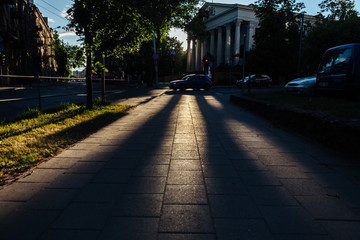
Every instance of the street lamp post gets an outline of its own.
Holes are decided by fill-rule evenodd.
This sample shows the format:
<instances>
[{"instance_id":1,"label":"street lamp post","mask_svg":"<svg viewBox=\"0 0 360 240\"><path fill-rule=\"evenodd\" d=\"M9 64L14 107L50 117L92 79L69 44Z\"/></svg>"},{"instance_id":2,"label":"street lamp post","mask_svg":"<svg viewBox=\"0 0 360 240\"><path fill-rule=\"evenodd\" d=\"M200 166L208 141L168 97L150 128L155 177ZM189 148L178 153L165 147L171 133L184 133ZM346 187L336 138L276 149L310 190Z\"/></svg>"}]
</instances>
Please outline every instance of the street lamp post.
<instances>
[{"instance_id":1,"label":"street lamp post","mask_svg":"<svg viewBox=\"0 0 360 240\"><path fill-rule=\"evenodd\" d=\"M299 49L298 60L297 73L297 77L300 77L301 60L302 45L303 33L304 17L304 13L301 13L301 17L300 34L300 38Z\"/></svg>"}]
</instances>

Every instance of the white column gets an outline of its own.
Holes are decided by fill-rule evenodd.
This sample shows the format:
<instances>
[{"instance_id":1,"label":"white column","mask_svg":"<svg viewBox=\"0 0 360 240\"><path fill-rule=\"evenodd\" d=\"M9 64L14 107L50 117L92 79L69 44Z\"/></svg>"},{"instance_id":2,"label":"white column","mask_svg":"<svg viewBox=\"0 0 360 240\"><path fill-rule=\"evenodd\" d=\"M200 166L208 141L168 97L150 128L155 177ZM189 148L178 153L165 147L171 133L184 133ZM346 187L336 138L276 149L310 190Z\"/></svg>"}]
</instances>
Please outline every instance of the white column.
<instances>
[{"instance_id":1,"label":"white column","mask_svg":"<svg viewBox=\"0 0 360 240\"><path fill-rule=\"evenodd\" d=\"M203 43L203 58L206 54L207 56L208 50L207 51L208 46L208 39L206 39Z\"/></svg>"},{"instance_id":2,"label":"white column","mask_svg":"<svg viewBox=\"0 0 360 240\"><path fill-rule=\"evenodd\" d=\"M202 41L200 41L200 49L199 53L200 57L199 66L199 70L202 71L203 69L203 61L202 61L204 57L204 42Z\"/></svg>"},{"instance_id":3,"label":"white column","mask_svg":"<svg viewBox=\"0 0 360 240\"><path fill-rule=\"evenodd\" d=\"M187 39L187 59L186 72L191 72L191 41L189 37Z\"/></svg>"},{"instance_id":4,"label":"white column","mask_svg":"<svg viewBox=\"0 0 360 240\"><path fill-rule=\"evenodd\" d=\"M218 28L218 33L217 50L217 57L216 66L219 66L222 62L222 27L218 27L217 30Z\"/></svg>"},{"instance_id":5,"label":"white column","mask_svg":"<svg viewBox=\"0 0 360 240\"><path fill-rule=\"evenodd\" d=\"M210 42L210 53L214 58L215 54L215 30L211 30L210 33L211 33Z\"/></svg>"},{"instance_id":6,"label":"white column","mask_svg":"<svg viewBox=\"0 0 360 240\"><path fill-rule=\"evenodd\" d=\"M229 23L227 24L226 25L226 29L225 46L225 64L228 64L229 66L231 59L231 54L230 50L231 46L231 24Z\"/></svg>"},{"instance_id":7,"label":"white column","mask_svg":"<svg viewBox=\"0 0 360 240\"><path fill-rule=\"evenodd\" d=\"M197 39L197 56L196 71L200 71L201 69L201 64L202 56L201 58L202 43L200 39Z\"/></svg>"},{"instance_id":8,"label":"white column","mask_svg":"<svg viewBox=\"0 0 360 240\"><path fill-rule=\"evenodd\" d=\"M234 50L234 54L240 56L240 44L241 38L240 34L241 34L240 28L241 30L241 24L242 20L238 19L237 19L235 23L235 37ZM234 65L238 65L239 63L240 57L235 57L234 60L235 60Z\"/></svg>"},{"instance_id":9,"label":"white column","mask_svg":"<svg viewBox=\"0 0 360 240\"><path fill-rule=\"evenodd\" d=\"M256 23L254 22L249 22L248 37L247 51L254 47L254 37L256 29Z\"/></svg>"},{"instance_id":10,"label":"white column","mask_svg":"<svg viewBox=\"0 0 360 240\"><path fill-rule=\"evenodd\" d=\"M195 56L194 67L194 71L198 71L199 56L198 52L199 54L199 41L198 39L194 40L195 44L195 46L196 46L194 50L195 52Z\"/></svg>"},{"instance_id":11,"label":"white column","mask_svg":"<svg viewBox=\"0 0 360 240\"><path fill-rule=\"evenodd\" d=\"M192 55L191 68L191 72L195 70L196 56L195 57L196 53L195 55L196 51L196 43L194 38L192 41Z\"/></svg>"}]
</instances>

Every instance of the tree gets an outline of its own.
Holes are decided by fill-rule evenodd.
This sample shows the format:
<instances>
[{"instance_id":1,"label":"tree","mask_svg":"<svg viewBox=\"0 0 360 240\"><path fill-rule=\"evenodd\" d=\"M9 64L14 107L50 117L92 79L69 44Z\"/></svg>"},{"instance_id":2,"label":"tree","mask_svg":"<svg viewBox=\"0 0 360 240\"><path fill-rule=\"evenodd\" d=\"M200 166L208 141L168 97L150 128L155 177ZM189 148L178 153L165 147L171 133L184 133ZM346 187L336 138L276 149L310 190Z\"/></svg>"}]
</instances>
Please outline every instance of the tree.
<instances>
[{"instance_id":1,"label":"tree","mask_svg":"<svg viewBox=\"0 0 360 240\"><path fill-rule=\"evenodd\" d=\"M80 67L84 66L84 61L83 50L81 46L68 44L59 39L59 35L55 33L54 38L54 47L55 59L58 66L57 69L57 74L62 77L69 77L71 74L71 69L73 68Z\"/></svg>"},{"instance_id":2,"label":"tree","mask_svg":"<svg viewBox=\"0 0 360 240\"><path fill-rule=\"evenodd\" d=\"M206 25L204 19L205 17L206 19L209 15L209 13L208 11L204 9L200 9L197 15L194 16L191 21L187 23L184 29L185 29L185 31L189 36L192 39L198 38L202 40L206 39L208 37L208 33L206 30Z\"/></svg>"},{"instance_id":3,"label":"tree","mask_svg":"<svg viewBox=\"0 0 360 240\"><path fill-rule=\"evenodd\" d=\"M294 0L259 0L255 2L255 13L259 20L259 27L256 32L254 37L255 43L255 47L247 56L247 68L252 72L267 73L276 81L284 80L293 76L296 72L299 43L299 21L297 12L300 12L304 7L304 3L298 3Z\"/></svg>"},{"instance_id":4,"label":"tree","mask_svg":"<svg viewBox=\"0 0 360 240\"><path fill-rule=\"evenodd\" d=\"M162 40L166 39L166 33L173 27L184 29L186 25L196 14L198 10L199 3L204 1L202 0L166 0L162 1L158 0L138 0L134 1L134 5L145 18L149 19L152 24L153 30L155 32L156 40L156 46L159 47ZM147 58L151 58L152 53L151 55Z\"/></svg>"},{"instance_id":5,"label":"tree","mask_svg":"<svg viewBox=\"0 0 360 240\"><path fill-rule=\"evenodd\" d=\"M336 14L330 12L329 16L322 20L318 22L318 24L312 27L306 36L304 40L304 60L305 66L309 74L313 74L317 72L318 66L325 51L330 48L335 46L357 42L359 42L360 36L360 28L358 27L360 24L360 17L335 17ZM351 7L347 12L353 12ZM344 8L342 12L346 11ZM334 10L335 12L339 12Z\"/></svg>"},{"instance_id":6,"label":"tree","mask_svg":"<svg viewBox=\"0 0 360 240\"><path fill-rule=\"evenodd\" d=\"M68 63L68 52L63 41L60 40L57 34L55 34L54 37L54 49L55 59L58 66L57 69L57 74L62 77L66 77L70 75L70 71L67 69Z\"/></svg>"},{"instance_id":7,"label":"tree","mask_svg":"<svg viewBox=\"0 0 360 240\"><path fill-rule=\"evenodd\" d=\"M137 10L133 8L133 2L129 0L124 0L120 1L114 0L74 0L74 4L68 11L69 18L70 22L68 27L75 30L77 34L84 37L85 49L87 59L86 68L87 102L87 108L92 108L93 104L92 97L91 64L92 66L91 57L94 52L101 52L118 56L126 52L134 52L139 44L150 37L151 26L149 21L139 14Z\"/></svg>"},{"instance_id":8,"label":"tree","mask_svg":"<svg viewBox=\"0 0 360 240\"><path fill-rule=\"evenodd\" d=\"M326 19L330 21L342 21L353 20L357 18L358 13L355 9L355 1L353 0L324 0L319 4L320 10L321 8L321 13L328 12L329 12L329 14Z\"/></svg>"}]
</instances>

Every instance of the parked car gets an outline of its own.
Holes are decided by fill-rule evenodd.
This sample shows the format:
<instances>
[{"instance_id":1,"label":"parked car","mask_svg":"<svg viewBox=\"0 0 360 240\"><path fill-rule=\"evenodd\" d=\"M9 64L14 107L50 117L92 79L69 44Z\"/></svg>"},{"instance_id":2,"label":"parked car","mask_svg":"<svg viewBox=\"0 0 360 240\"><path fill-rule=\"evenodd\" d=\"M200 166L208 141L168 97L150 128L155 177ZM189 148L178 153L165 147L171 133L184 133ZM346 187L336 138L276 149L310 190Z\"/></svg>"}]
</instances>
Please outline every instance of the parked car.
<instances>
[{"instance_id":1,"label":"parked car","mask_svg":"<svg viewBox=\"0 0 360 240\"><path fill-rule=\"evenodd\" d=\"M189 88L194 89L203 89L207 90L211 88L212 84L212 82L210 78L206 75L198 74L190 74L192 75L187 75L183 77L183 78L179 80L171 81L169 84L169 88L175 90L184 90Z\"/></svg>"},{"instance_id":2,"label":"parked car","mask_svg":"<svg viewBox=\"0 0 360 240\"><path fill-rule=\"evenodd\" d=\"M315 94L315 87L316 79L316 75L312 76L300 78L297 78L292 80L285 85L286 91L292 93L302 95L311 95Z\"/></svg>"},{"instance_id":3,"label":"parked car","mask_svg":"<svg viewBox=\"0 0 360 240\"><path fill-rule=\"evenodd\" d=\"M360 43L351 44L343 45L331 48L326 51L319 66L317 75L317 79L315 87L317 92L336 92L349 93L353 95L359 94L360 86Z\"/></svg>"},{"instance_id":4,"label":"parked car","mask_svg":"<svg viewBox=\"0 0 360 240\"><path fill-rule=\"evenodd\" d=\"M239 88L246 87L260 87L258 88L265 87L271 87L272 85L272 80L268 75L262 74L252 74L254 75L247 76L243 79L238 80L236 84Z\"/></svg>"}]
</instances>

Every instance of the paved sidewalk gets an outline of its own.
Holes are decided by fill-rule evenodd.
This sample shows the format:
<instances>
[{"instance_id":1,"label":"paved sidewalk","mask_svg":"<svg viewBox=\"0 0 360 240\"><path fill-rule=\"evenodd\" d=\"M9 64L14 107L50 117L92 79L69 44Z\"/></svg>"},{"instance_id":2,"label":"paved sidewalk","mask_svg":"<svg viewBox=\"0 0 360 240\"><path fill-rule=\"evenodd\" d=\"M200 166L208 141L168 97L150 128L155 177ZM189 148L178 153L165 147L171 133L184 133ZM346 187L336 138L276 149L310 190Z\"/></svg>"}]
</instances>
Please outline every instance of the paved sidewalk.
<instances>
[{"instance_id":1,"label":"paved sidewalk","mask_svg":"<svg viewBox=\"0 0 360 240\"><path fill-rule=\"evenodd\" d=\"M184 92L169 92L152 99L129 99L127 103L142 103L128 114L48 161L38 166L31 174L0 190L0 240L27 239L87 239L139 239L143 240L158 239L221 240L244 239L347 239L360 239L360 162L353 162L310 143L304 139L286 133L230 103L228 96L214 95L204 91L188 91Z\"/></svg>"}]
</instances>

